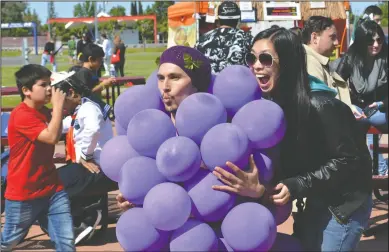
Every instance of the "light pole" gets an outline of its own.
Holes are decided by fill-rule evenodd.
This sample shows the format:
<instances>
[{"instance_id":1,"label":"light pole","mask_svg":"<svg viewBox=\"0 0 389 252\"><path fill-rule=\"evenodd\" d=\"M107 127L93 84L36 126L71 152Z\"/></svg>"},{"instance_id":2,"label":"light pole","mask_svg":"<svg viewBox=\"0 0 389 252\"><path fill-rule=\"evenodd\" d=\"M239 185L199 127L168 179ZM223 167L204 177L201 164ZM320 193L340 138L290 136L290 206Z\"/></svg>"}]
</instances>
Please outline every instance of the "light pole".
<instances>
[{"instance_id":1,"label":"light pole","mask_svg":"<svg viewBox=\"0 0 389 252\"><path fill-rule=\"evenodd\" d=\"M97 13L98 15L97 10L97 2L94 2L94 7L95 23L95 41L97 41L99 37L98 30L98 20Z\"/></svg>"},{"instance_id":2,"label":"light pole","mask_svg":"<svg viewBox=\"0 0 389 252\"><path fill-rule=\"evenodd\" d=\"M47 4L47 19L48 29L49 39L51 39L51 26L49 22L48 21L50 18L50 1L48 1Z\"/></svg>"}]
</instances>

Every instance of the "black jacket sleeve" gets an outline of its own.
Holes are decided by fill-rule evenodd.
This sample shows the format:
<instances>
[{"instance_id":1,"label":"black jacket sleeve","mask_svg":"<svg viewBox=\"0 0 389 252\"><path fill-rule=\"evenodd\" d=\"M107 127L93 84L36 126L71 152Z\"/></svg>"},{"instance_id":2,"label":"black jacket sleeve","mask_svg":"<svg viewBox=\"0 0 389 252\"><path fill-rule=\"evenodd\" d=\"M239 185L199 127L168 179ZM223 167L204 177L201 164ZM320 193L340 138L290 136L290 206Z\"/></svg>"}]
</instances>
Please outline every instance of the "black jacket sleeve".
<instances>
[{"instance_id":1,"label":"black jacket sleeve","mask_svg":"<svg viewBox=\"0 0 389 252\"><path fill-rule=\"evenodd\" d=\"M342 79L346 81L350 78L352 71L352 64L350 64L350 58L346 53L340 60L336 67L335 72L339 74L342 78Z\"/></svg>"},{"instance_id":2,"label":"black jacket sleeve","mask_svg":"<svg viewBox=\"0 0 389 252\"><path fill-rule=\"evenodd\" d=\"M361 141L356 135L356 121L350 109L343 103L335 99L322 102L321 100L319 104L313 104L314 111L317 122L313 125L317 126L317 134L323 134L321 139L324 139L322 143L325 151L323 154L327 160L320 166L300 175L286 179L280 182L287 186L293 199L307 196L308 192L323 192L338 191L341 187L343 183L351 178L358 172L361 165L361 161L365 160L363 154L365 149L362 150Z\"/></svg>"}]
</instances>

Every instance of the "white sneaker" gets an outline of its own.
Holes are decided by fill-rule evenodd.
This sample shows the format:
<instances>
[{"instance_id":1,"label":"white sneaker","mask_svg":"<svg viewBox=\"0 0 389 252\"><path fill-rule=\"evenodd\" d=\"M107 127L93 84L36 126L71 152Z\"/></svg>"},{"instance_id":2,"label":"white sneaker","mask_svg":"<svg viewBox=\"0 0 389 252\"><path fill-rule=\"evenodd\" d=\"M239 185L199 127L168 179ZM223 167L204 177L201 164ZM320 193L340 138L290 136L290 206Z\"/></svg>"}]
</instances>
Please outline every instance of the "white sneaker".
<instances>
[{"instance_id":1,"label":"white sneaker","mask_svg":"<svg viewBox=\"0 0 389 252\"><path fill-rule=\"evenodd\" d=\"M100 223L102 218L102 212L101 210L97 210L96 213L96 215L91 217L91 219L87 220L86 223L82 222L80 226L81 227L75 228L75 230L74 231L76 239L75 240L75 245L76 245L82 241L87 237L92 237L96 228Z\"/></svg>"}]
</instances>

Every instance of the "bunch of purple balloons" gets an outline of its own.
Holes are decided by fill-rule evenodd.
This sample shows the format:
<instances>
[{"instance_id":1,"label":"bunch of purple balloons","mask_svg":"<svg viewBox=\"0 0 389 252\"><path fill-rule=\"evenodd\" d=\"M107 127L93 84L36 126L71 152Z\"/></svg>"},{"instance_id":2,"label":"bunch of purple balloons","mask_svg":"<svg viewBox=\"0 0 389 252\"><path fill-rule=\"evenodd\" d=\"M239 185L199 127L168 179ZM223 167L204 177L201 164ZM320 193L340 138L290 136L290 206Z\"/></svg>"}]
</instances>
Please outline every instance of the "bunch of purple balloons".
<instances>
[{"instance_id":1,"label":"bunch of purple balloons","mask_svg":"<svg viewBox=\"0 0 389 252\"><path fill-rule=\"evenodd\" d=\"M278 160L277 145L283 138L286 126L282 109L272 101L261 99L261 93L255 77L248 68L241 66L230 66L214 77L208 93L196 93L183 100L176 113L174 125L161 100L155 71L148 79L145 85L131 87L119 96L115 104L114 110L116 118L115 124L118 134L104 145L101 155L101 168L107 176L118 183L124 198L137 205L126 212L119 219L116 230L118 240L125 251L149 251L158 250L181 251L267 251L271 249L276 238L276 226L287 219L291 211L291 204L285 207L265 206L258 203L238 203L237 195L211 189L213 185L223 185L211 171L217 166L229 170L225 164L227 160L246 170L250 156L253 152L261 183L269 183Z\"/></svg>"}]
</instances>

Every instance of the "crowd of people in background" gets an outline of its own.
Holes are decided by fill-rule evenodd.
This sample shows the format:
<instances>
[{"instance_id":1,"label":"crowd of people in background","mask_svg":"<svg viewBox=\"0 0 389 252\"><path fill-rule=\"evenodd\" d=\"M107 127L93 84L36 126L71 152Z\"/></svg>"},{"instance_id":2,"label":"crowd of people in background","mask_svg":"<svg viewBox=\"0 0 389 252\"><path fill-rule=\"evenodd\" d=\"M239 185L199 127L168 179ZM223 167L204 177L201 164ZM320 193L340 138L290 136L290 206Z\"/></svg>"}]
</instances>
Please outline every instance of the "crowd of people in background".
<instances>
[{"instance_id":1,"label":"crowd of people in background","mask_svg":"<svg viewBox=\"0 0 389 252\"><path fill-rule=\"evenodd\" d=\"M71 36L67 43L68 49L68 64L73 67L70 69L77 70L82 64L81 55L85 46L92 43L99 45L103 50L105 55L100 69L98 69L97 74L99 77L118 76L124 77L124 71L126 47L119 35L115 35L112 42L107 33L102 33L100 40L93 41L89 33L82 33L81 39L77 40L75 35L71 35ZM57 67L56 58L57 54L62 52L63 45L57 47L55 40L55 36L46 43L42 54L41 65L44 66L49 62L52 66L53 73L57 71ZM102 75L102 71L104 71L104 75Z\"/></svg>"},{"instance_id":2,"label":"crowd of people in background","mask_svg":"<svg viewBox=\"0 0 389 252\"><path fill-rule=\"evenodd\" d=\"M183 99L191 94L208 90L212 73L217 74L227 67L233 65L246 65L256 77L264 98L274 101L283 109L287 123L286 135L280 146L280 166L270 187L261 184L259 180L243 170L241 175L219 170L213 174L228 185L225 190L230 192L239 187L236 193L260 202L267 196L275 205L284 205L290 201L306 198L305 209L299 208L294 218L294 233L307 251L354 251L369 220L372 209L372 162L366 141L367 130L372 125L387 134L388 51L384 33L379 24L382 13L377 6L367 8L363 17L357 21L352 45L344 55L332 63L329 58L339 43L334 22L329 18L315 15L307 19L303 29L296 28L288 29L276 26L267 29L254 36L238 28L241 11L235 2L226 1L218 8L219 26L203 34L193 48L178 45L162 52L158 69L158 88L166 108L174 122L175 114ZM93 43L87 33L77 43L73 37L68 43L68 62L74 64L67 73L56 73L56 49L53 39L45 44L41 65L25 65L15 73L17 85L23 102L13 110L9 123L9 136L10 154L6 195L6 215L1 241L2 252L12 250L24 237L33 223L38 220L55 244L57 251L75 251L75 245L93 233L101 220L101 210L84 211L86 206L96 201L102 193L117 190L117 183L109 179L99 168L99 155L105 143L112 137L112 125L108 117L111 107L102 100L100 94L104 88L114 84L116 80L113 76L100 82L101 68L105 70L104 76L110 76L111 65L120 76L124 76L125 45L119 36L115 36L112 43L106 34L101 34L102 44ZM58 169L53 164L54 147L64 132L66 136L67 165ZM198 69L186 69L183 57L186 53L202 63ZM135 205L118 194L118 206L124 211ZM379 174L388 174L387 160L380 156ZM86 202L77 197L91 193L97 194ZM51 115L45 105L50 102L54 105ZM53 73L44 67L48 62L53 64ZM253 161L251 169L256 169ZM178 81L181 85L172 85Z\"/></svg>"}]
</instances>

